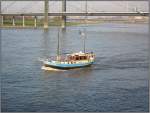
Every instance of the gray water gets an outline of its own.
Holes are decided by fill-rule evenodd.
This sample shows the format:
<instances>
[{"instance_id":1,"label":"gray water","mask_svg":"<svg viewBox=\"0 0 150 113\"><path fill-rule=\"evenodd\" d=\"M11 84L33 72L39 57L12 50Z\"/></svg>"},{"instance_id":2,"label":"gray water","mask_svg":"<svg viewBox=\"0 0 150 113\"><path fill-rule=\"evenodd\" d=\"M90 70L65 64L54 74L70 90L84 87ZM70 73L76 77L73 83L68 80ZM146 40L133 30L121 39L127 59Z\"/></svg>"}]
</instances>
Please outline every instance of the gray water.
<instances>
[{"instance_id":1,"label":"gray water","mask_svg":"<svg viewBox=\"0 0 150 113\"><path fill-rule=\"evenodd\" d=\"M43 29L1 29L1 58L1 97L1 105L2 111L9 112L13 111L20 112L20 111L29 112L40 111L45 112L54 111L52 112L65 111L94 111L112 112L119 111L136 111L136 112L149 110L148 103L149 98L148 85L148 25L144 24L127 24L103 23L105 24L93 25L89 25L87 28L86 51L93 51L96 55L96 60L93 66L85 68L65 71L47 71L41 70L42 63L38 60L47 57L56 55L57 39L57 35L58 27L50 27L48 31L44 31ZM79 30L83 30L85 26L73 26L71 27L67 27L66 32L62 30L60 39L61 41L61 54L73 52L77 52L83 50L83 40L79 34Z\"/></svg>"}]
</instances>

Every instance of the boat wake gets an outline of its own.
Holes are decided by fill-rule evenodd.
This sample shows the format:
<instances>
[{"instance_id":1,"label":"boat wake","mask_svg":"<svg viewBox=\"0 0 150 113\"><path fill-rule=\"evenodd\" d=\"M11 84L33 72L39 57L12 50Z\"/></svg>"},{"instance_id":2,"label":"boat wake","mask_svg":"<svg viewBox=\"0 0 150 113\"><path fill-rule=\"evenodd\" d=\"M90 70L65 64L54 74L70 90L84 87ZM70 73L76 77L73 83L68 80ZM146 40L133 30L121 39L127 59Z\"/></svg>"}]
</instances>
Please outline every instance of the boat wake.
<instances>
[{"instance_id":1,"label":"boat wake","mask_svg":"<svg viewBox=\"0 0 150 113\"><path fill-rule=\"evenodd\" d=\"M56 68L47 67L43 65L41 68L42 70L49 71L65 71L67 70L55 69ZM38 58L38 61L43 62L44 62L46 58Z\"/></svg>"},{"instance_id":2,"label":"boat wake","mask_svg":"<svg viewBox=\"0 0 150 113\"><path fill-rule=\"evenodd\" d=\"M51 71L67 71L65 70L57 69L49 67L43 66L41 68L42 70Z\"/></svg>"},{"instance_id":3,"label":"boat wake","mask_svg":"<svg viewBox=\"0 0 150 113\"><path fill-rule=\"evenodd\" d=\"M38 58L38 61L43 62L47 59L45 58Z\"/></svg>"}]
</instances>

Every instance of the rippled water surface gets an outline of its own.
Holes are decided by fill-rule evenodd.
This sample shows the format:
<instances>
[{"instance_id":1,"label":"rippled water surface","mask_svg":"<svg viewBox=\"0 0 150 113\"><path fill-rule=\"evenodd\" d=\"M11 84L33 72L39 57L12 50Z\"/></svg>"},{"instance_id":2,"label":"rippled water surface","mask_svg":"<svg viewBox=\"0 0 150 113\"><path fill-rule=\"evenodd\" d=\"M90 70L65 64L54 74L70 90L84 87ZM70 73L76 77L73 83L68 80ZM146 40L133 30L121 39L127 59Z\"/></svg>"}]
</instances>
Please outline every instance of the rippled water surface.
<instances>
[{"instance_id":1,"label":"rippled water surface","mask_svg":"<svg viewBox=\"0 0 150 113\"><path fill-rule=\"evenodd\" d=\"M2 111L17 111L15 112L24 111L28 112L39 111L47 112L51 111L108 111L106 112L113 111L111 112L120 111L148 111L148 39L148 26L145 24L126 24L104 23L106 24L90 25L87 28L86 51L93 51L96 55L96 60L93 66L81 69L77 69L66 71L47 71L41 70L42 63L38 60L50 56L56 56L57 38L58 27L50 27L48 31L44 31L43 29L1 29L1 36L2 46L1 53L1 59L2 63L1 68L2 72L1 81L1 97ZM61 31L61 53L77 52L83 50L83 41L79 34L79 30L82 30L84 26L76 26L72 27L67 27L66 31Z\"/></svg>"}]
</instances>

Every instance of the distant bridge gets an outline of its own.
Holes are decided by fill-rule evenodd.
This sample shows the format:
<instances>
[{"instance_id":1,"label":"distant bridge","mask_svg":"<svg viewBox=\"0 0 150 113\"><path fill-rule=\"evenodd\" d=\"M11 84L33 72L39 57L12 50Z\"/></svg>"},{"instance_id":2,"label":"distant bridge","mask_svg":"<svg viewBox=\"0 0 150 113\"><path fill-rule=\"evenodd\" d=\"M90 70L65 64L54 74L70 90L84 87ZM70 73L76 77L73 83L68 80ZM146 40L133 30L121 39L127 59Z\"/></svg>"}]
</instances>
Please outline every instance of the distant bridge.
<instances>
[{"instance_id":1,"label":"distant bridge","mask_svg":"<svg viewBox=\"0 0 150 113\"><path fill-rule=\"evenodd\" d=\"M150 1L148 0L64 0L67 1ZM1 0L4 1L21 1L19 2L24 1L46 1L44 0ZM63 0L47 0L50 1L65 1Z\"/></svg>"},{"instance_id":2,"label":"distant bridge","mask_svg":"<svg viewBox=\"0 0 150 113\"><path fill-rule=\"evenodd\" d=\"M48 16L148 16L149 14L149 12L51 12L53 13L48 13ZM24 13L26 14L18 13L13 13L7 14L9 13L2 13L4 14L0 14L2 16L44 16L44 13Z\"/></svg>"},{"instance_id":3,"label":"distant bridge","mask_svg":"<svg viewBox=\"0 0 150 113\"><path fill-rule=\"evenodd\" d=\"M149 16L149 12L141 12L137 11L133 12L88 12L87 9L87 1L150 1L148 0L0 0L0 6L1 8L1 1L43 1L44 3L44 12L42 13L15 13L17 14L10 13L12 14L4 13L0 13L1 21L2 26L3 24L3 17L6 16L11 16L13 17L12 22L14 27L15 25L15 16L22 16L22 20L23 26L25 26L24 22L25 20L24 16L33 16L35 17L34 22L35 27L36 27L37 17L38 16L44 16L44 28L48 28L48 16L62 16L62 27L65 27L66 25L66 16ZM86 5L85 8L86 12L66 12L66 1L86 1ZM49 12L49 1L62 1L62 12L53 12L49 13L48 10ZM2 12L1 9L0 10L0 12Z\"/></svg>"}]
</instances>

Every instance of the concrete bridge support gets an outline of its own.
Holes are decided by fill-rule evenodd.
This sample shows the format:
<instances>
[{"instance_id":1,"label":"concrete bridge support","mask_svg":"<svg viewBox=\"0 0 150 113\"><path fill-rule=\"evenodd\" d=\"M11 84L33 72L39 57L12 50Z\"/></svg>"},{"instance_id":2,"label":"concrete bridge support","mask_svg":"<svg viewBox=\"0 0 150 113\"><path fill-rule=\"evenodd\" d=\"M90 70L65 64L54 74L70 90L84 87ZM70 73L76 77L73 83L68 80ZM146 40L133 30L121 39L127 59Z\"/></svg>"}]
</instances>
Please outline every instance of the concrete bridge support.
<instances>
[{"instance_id":1,"label":"concrete bridge support","mask_svg":"<svg viewBox=\"0 0 150 113\"><path fill-rule=\"evenodd\" d=\"M15 16L13 16L12 21L13 26L15 26Z\"/></svg>"},{"instance_id":2,"label":"concrete bridge support","mask_svg":"<svg viewBox=\"0 0 150 113\"><path fill-rule=\"evenodd\" d=\"M34 19L34 26L36 29L37 25L37 16L35 16Z\"/></svg>"},{"instance_id":3,"label":"concrete bridge support","mask_svg":"<svg viewBox=\"0 0 150 113\"><path fill-rule=\"evenodd\" d=\"M49 5L49 0L45 0L45 4L44 2L45 6L44 9L45 7L44 12L44 29L48 29L48 17Z\"/></svg>"},{"instance_id":4,"label":"concrete bridge support","mask_svg":"<svg viewBox=\"0 0 150 113\"><path fill-rule=\"evenodd\" d=\"M25 27L25 18L26 17L22 16L22 26Z\"/></svg>"},{"instance_id":5,"label":"concrete bridge support","mask_svg":"<svg viewBox=\"0 0 150 113\"><path fill-rule=\"evenodd\" d=\"M4 24L4 20L3 22L4 17L2 15L1 17L1 26L5 25Z\"/></svg>"},{"instance_id":6,"label":"concrete bridge support","mask_svg":"<svg viewBox=\"0 0 150 113\"><path fill-rule=\"evenodd\" d=\"M62 21L61 26L62 28L66 28L66 16L62 16ZM66 12L66 0L62 0L62 12Z\"/></svg>"},{"instance_id":7,"label":"concrete bridge support","mask_svg":"<svg viewBox=\"0 0 150 113\"><path fill-rule=\"evenodd\" d=\"M0 28L2 25L2 17L0 14L0 21L1 23L0 24ZM0 13L1 15L1 0L0 1Z\"/></svg>"}]
</instances>

